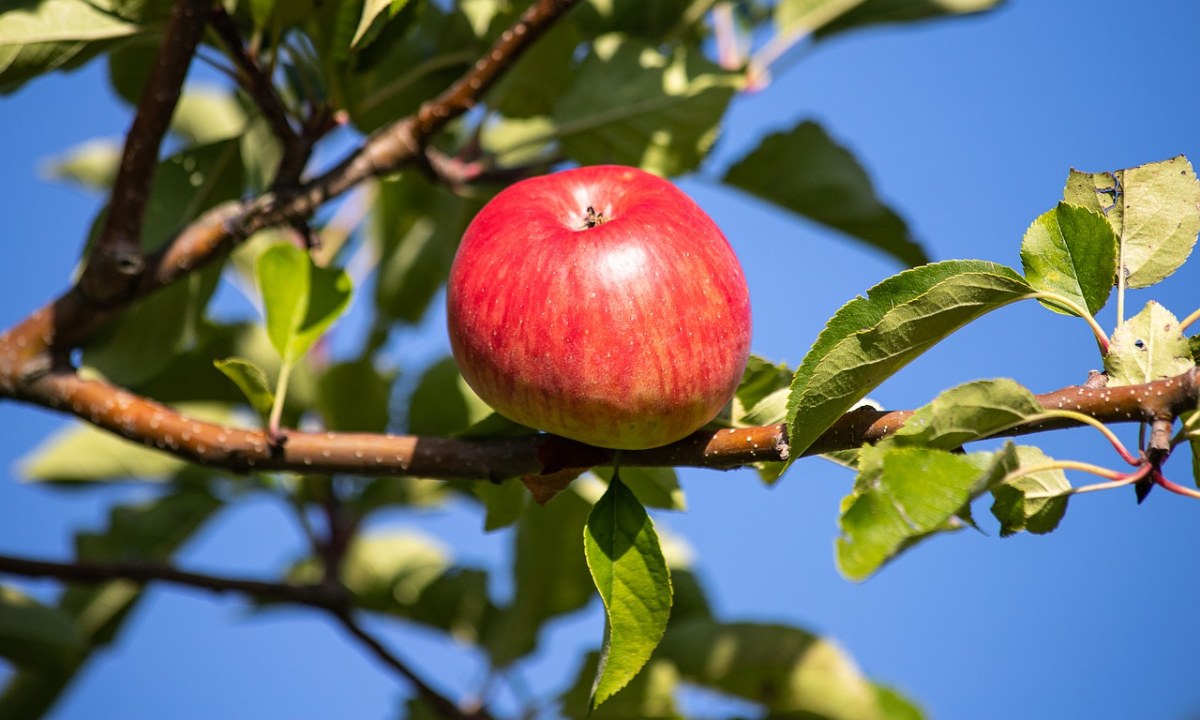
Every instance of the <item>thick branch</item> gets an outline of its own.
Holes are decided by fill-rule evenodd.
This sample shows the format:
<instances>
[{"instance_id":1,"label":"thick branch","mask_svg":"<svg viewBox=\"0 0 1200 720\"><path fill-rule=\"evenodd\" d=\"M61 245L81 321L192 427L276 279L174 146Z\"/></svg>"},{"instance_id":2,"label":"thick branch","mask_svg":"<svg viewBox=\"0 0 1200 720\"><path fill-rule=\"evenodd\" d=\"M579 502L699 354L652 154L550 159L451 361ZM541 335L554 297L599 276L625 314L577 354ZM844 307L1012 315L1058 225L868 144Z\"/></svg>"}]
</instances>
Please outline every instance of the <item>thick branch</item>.
<instances>
[{"instance_id":1,"label":"thick branch","mask_svg":"<svg viewBox=\"0 0 1200 720\"><path fill-rule=\"evenodd\" d=\"M346 473L378 476L406 475L436 478L499 479L609 464L614 451L589 446L549 434L496 439L465 439L358 433L288 432L284 444L273 444L263 431L236 428L194 420L172 409L97 380L85 380L70 372L53 372L28 385L22 399L71 413L101 428L190 461L235 472L258 470L287 470L305 473ZM1196 407L1200 392L1196 368L1176 377L1145 384L1113 388L1076 386L1037 396L1044 408L1072 410L1107 423L1160 420ZM787 460L791 451L783 424L762 427L701 431L666 447L622 453L622 464L630 466L691 466L726 469L759 462ZM912 412L862 409L845 414L802 455L856 448L894 433ZM1078 425L1071 420L1056 418L1013 427L1003 435L1019 435Z\"/></svg>"},{"instance_id":2,"label":"thick branch","mask_svg":"<svg viewBox=\"0 0 1200 720\"><path fill-rule=\"evenodd\" d=\"M156 58L125 141L122 157L112 190L107 216L88 264L78 283L79 288L90 301L102 306L121 299L142 270L141 244L142 224L158 159L159 150L178 101L182 84L203 31L208 3L204 0L177 0L173 5Z\"/></svg>"}]
</instances>

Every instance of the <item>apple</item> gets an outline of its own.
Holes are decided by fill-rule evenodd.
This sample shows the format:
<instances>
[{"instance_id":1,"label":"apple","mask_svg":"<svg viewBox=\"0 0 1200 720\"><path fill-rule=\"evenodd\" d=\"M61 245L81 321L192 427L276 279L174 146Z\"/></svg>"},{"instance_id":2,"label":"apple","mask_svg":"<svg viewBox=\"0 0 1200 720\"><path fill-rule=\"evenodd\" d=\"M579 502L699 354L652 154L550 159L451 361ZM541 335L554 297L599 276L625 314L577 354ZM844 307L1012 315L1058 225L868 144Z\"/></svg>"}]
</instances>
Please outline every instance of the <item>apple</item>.
<instances>
[{"instance_id":1,"label":"apple","mask_svg":"<svg viewBox=\"0 0 1200 720\"><path fill-rule=\"evenodd\" d=\"M683 438L712 420L732 397L747 362L751 331L748 290L739 262L719 228L695 202L668 181L635 168L593 165L524 180L506 188L485 205L467 228L450 271L447 296L448 326L453 353L464 379L485 402L513 421L592 445L618 449L639 449L661 446Z\"/></svg>"}]
</instances>

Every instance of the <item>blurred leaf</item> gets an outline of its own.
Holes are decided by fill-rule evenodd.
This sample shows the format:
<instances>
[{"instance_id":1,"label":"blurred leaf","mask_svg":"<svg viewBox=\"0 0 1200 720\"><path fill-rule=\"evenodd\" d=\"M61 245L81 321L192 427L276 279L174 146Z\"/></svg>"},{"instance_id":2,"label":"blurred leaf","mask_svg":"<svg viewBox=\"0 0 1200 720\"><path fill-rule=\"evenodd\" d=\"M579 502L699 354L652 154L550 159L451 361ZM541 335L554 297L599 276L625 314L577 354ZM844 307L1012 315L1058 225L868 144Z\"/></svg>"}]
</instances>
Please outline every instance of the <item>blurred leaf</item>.
<instances>
[{"instance_id":1,"label":"blurred leaf","mask_svg":"<svg viewBox=\"0 0 1200 720\"><path fill-rule=\"evenodd\" d=\"M378 34L383 25L393 18L407 5L409 0L364 0L362 11L360 19L350 43L353 49L370 43Z\"/></svg>"},{"instance_id":2,"label":"blurred leaf","mask_svg":"<svg viewBox=\"0 0 1200 720\"><path fill-rule=\"evenodd\" d=\"M487 590L488 581L487 574L482 570L466 568L452 568L425 586L407 615L412 620L447 632L461 642L478 643L486 631L487 625L494 617L496 611L489 598Z\"/></svg>"},{"instance_id":3,"label":"blurred leaf","mask_svg":"<svg viewBox=\"0 0 1200 720\"><path fill-rule=\"evenodd\" d=\"M965 443L987 437L1027 421L1045 411L1032 392L1010 379L974 381L943 391L933 401L917 410L892 437L897 446L919 445L944 450L956 450Z\"/></svg>"},{"instance_id":4,"label":"blurred leaf","mask_svg":"<svg viewBox=\"0 0 1200 720\"><path fill-rule=\"evenodd\" d=\"M879 710L878 717L882 720L925 720L925 715L918 706L894 689L876 684L875 687L877 705Z\"/></svg>"},{"instance_id":5,"label":"blurred leaf","mask_svg":"<svg viewBox=\"0 0 1200 720\"><path fill-rule=\"evenodd\" d=\"M919 21L948 16L973 14L987 11L1002 4L1004 0L866 0L824 25L817 32L818 37L824 37L849 30L877 24Z\"/></svg>"},{"instance_id":6,"label":"blurred leaf","mask_svg":"<svg viewBox=\"0 0 1200 720\"><path fill-rule=\"evenodd\" d=\"M360 494L346 503L356 511L364 515L379 508L395 506L434 507L445 501L450 494L449 486L446 482L439 480L405 477L382 477L369 479Z\"/></svg>"},{"instance_id":7,"label":"blurred leaf","mask_svg":"<svg viewBox=\"0 0 1200 720\"><path fill-rule=\"evenodd\" d=\"M867 298L859 296L838 310L804 358L793 379L788 407L791 458L799 457L825 429L876 386L946 336L977 317L1028 295L1032 289L1012 269L986 261L945 261L902 272L869 289Z\"/></svg>"},{"instance_id":8,"label":"blurred leaf","mask_svg":"<svg viewBox=\"0 0 1200 720\"><path fill-rule=\"evenodd\" d=\"M391 387L395 379L394 373L381 373L368 358L353 361L337 363L326 369L320 380L318 402L327 430L352 432L384 432L388 427Z\"/></svg>"},{"instance_id":9,"label":"blurred leaf","mask_svg":"<svg viewBox=\"0 0 1200 720\"><path fill-rule=\"evenodd\" d=\"M1001 524L1001 536L1006 537L1025 530L1035 534L1045 534L1054 530L1064 515L1067 507L1071 486L1062 469L1048 469L1016 477L992 488L994 500L990 510ZM1020 469L1043 465L1054 461L1038 448L1030 446L1015 446L1015 462L1005 469L1008 474Z\"/></svg>"},{"instance_id":10,"label":"blurred leaf","mask_svg":"<svg viewBox=\"0 0 1200 720\"><path fill-rule=\"evenodd\" d=\"M144 88L154 64L159 48L159 38L152 35L139 35L122 42L107 53L109 83L117 97L125 101L128 105L136 107L140 100Z\"/></svg>"},{"instance_id":11,"label":"blurred leaf","mask_svg":"<svg viewBox=\"0 0 1200 720\"><path fill-rule=\"evenodd\" d=\"M214 367L230 379L242 392L252 408L258 413L261 419L265 422L275 401L274 394L264 372L251 361L238 357L230 357L225 359L218 359L213 361Z\"/></svg>"},{"instance_id":12,"label":"blurred leaf","mask_svg":"<svg viewBox=\"0 0 1200 720\"><path fill-rule=\"evenodd\" d=\"M528 165L543 162L549 165L556 161L556 150L554 144L555 123L547 115L527 118L498 118L484 124L480 136L481 146L486 153L491 156L498 167L510 167Z\"/></svg>"},{"instance_id":13,"label":"blurred leaf","mask_svg":"<svg viewBox=\"0 0 1200 720\"><path fill-rule=\"evenodd\" d=\"M613 33L622 33L642 39L653 45L661 45L668 35L677 29L685 12L694 4L691 0L589 0L581 4L574 14L575 23L591 36Z\"/></svg>"},{"instance_id":14,"label":"blurred leaf","mask_svg":"<svg viewBox=\"0 0 1200 720\"><path fill-rule=\"evenodd\" d=\"M526 488L520 482L509 481L500 483L484 482L471 483L471 490L484 506L485 510L484 530L489 532L513 525L521 518L529 498Z\"/></svg>"},{"instance_id":15,"label":"blurred leaf","mask_svg":"<svg viewBox=\"0 0 1200 720\"><path fill-rule=\"evenodd\" d=\"M180 97L172 118L171 129L182 137L188 144L199 145L208 144L223 140L240 138L246 127L248 117L232 95L217 88L189 87Z\"/></svg>"},{"instance_id":16,"label":"blurred leaf","mask_svg":"<svg viewBox=\"0 0 1200 720\"><path fill-rule=\"evenodd\" d=\"M219 278L220 264L212 264L165 288L135 302L88 341L84 347L83 362L116 384L126 387L138 386L156 376L180 354L195 345L198 325ZM240 157L236 138L211 144L189 147L161 162L156 172L143 224L142 247L147 251L157 250L186 224L211 207L239 196L243 185ZM98 217L93 229L93 240L103 222Z\"/></svg>"},{"instance_id":17,"label":"blurred leaf","mask_svg":"<svg viewBox=\"0 0 1200 720\"><path fill-rule=\"evenodd\" d=\"M256 27L261 28L268 25L276 7L278 0L241 0L248 7L250 16Z\"/></svg>"},{"instance_id":18,"label":"blurred leaf","mask_svg":"<svg viewBox=\"0 0 1200 720\"><path fill-rule=\"evenodd\" d=\"M773 20L779 34L810 34L829 24L840 16L862 4L865 0L781 0L775 5Z\"/></svg>"},{"instance_id":19,"label":"blurred leaf","mask_svg":"<svg viewBox=\"0 0 1200 720\"><path fill-rule=\"evenodd\" d=\"M55 672L33 672L21 670L10 677L0 696L0 718L35 718L44 715L64 691L95 649L112 641L141 596L141 587L123 580L93 585L70 585L62 592L57 608L71 618L87 646L73 661L60 665ZM194 486L180 487L176 492L143 505L114 507L110 513L109 527L101 533L81 533L76 539L77 557L86 561L166 560L208 519L221 507L221 502Z\"/></svg>"},{"instance_id":20,"label":"blurred leaf","mask_svg":"<svg viewBox=\"0 0 1200 720\"><path fill-rule=\"evenodd\" d=\"M573 24L561 23L556 25L541 38L509 69L489 92L486 98L492 108L510 118L526 118L550 114L558 98L568 93L574 83L578 66L573 57L582 40L582 35Z\"/></svg>"},{"instance_id":21,"label":"blurred leaf","mask_svg":"<svg viewBox=\"0 0 1200 720\"><path fill-rule=\"evenodd\" d=\"M609 701L589 712L589 701L599 662L599 653L592 652L585 655L575 682L560 698L563 716L576 720L683 720L673 696L680 682L679 674L671 662L652 658L642 672L635 676L628 685L612 696Z\"/></svg>"},{"instance_id":22,"label":"blurred leaf","mask_svg":"<svg viewBox=\"0 0 1200 720\"><path fill-rule=\"evenodd\" d=\"M1137 288L1153 285L1175 272L1188 258L1200 232L1200 184L1190 162L1182 155L1172 159L1108 173L1082 173L1072 169L1063 194L1066 202L1092 209L1104 215L1120 239L1121 263L1126 274L1126 287Z\"/></svg>"},{"instance_id":23,"label":"blurred leaf","mask_svg":"<svg viewBox=\"0 0 1200 720\"><path fill-rule=\"evenodd\" d=\"M258 284L263 300L268 333L274 346L287 365L295 364L345 310L350 300L351 284L349 277L343 270L315 267L306 252L291 244L281 243L270 247L260 255L256 267Z\"/></svg>"},{"instance_id":24,"label":"blurred leaf","mask_svg":"<svg viewBox=\"0 0 1200 720\"><path fill-rule=\"evenodd\" d=\"M678 47L669 55L636 41L609 34L595 41L569 90L558 98L554 108L555 134L567 156L581 164L615 163L636 166L662 176L675 176L696 168L715 142L721 120L732 95L742 82L741 76L723 71L697 52Z\"/></svg>"},{"instance_id":25,"label":"blurred leaf","mask_svg":"<svg viewBox=\"0 0 1200 720\"><path fill-rule=\"evenodd\" d=\"M1176 376L1195 366L1187 338L1183 336L1178 321L1172 313L1154 301L1150 301L1138 315L1128 319L1115 330L1111 338L1109 351L1103 360L1109 387L1144 383Z\"/></svg>"},{"instance_id":26,"label":"blurred leaf","mask_svg":"<svg viewBox=\"0 0 1200 720\"><path fill-rule=\"evenodd\" d=\"M249 189L256 192L264 192L271 187L283 155L282 144L272 129L270 123L260 115L256 115L247 121L244 131L239 136L240 147L246 178L246 183Z\"/></svg>"},{"instance_id":27,"label":"blurred leaf","mask_svg":"<svg viewBox=\"0 0 1200 720\"><path fill-rule=\"evenodd\" d=\"M864 580L898 554L935 533L959 528L957 518L971 500L990 489L1004 474L1004 460L1011 451L1011 444L998 453L982 452L959 454L928 447L903 447L888 439L874 446L864 446L860 452L860 470L853 493L843 500L840 524L842 534L837 543L837 562L842 575L854 580Z\"/></svg>"},{"instance_id":28,"label":"blurred leaf","mask_svg":"<svg viewBox=\"0 0 1200 720\"><path fill-rule=\"evenodd\" d=\"M764 705L770 718L804 718L808 720L871 720L878 717L874 688L862 675L850 658L834 643L793 626L746 623L719 623L701 619L681 624L671 629L663 640L657 656L672 661L684 680Z\"/></svg>"},{"instance_id":29,"label":"blurred leaf","mask_svg":"<svg viewBox=\"0 0 1200 720\"><path fill-rule=\"evenodd\" d=\"M539 632L546 620L583 608L592 597L591 582L583 551L582 534L591 505L572 489L561 493L544 507L530 502L516 528L514 542L513 581L514 593L511 605L501 609L497 621L491 624L484 644L497 667L506 667L535 649Z\"/></svg>"},{"instance_id":30,"label":"blurred leaf","mask_svg":"<svg viewBox=\"0 0 1200 720\"><path fill-rule=\"evenodd\" d=\"M380 259L375 293L376 304L385 317L416 324L424 315L433 297L444 283L463 232L486 198L468 199L456 196L444 188L432 185L413 171L395 178L381 181L369 227L370 237L379 249Z\"/></svg>"},{"instance_id":31,"label":"blurred leaf","mask_svg":"<svg viewBox=\"0 0 1200 720\"><path fill-rule=\"evenodd\" d=\"M470 388L460 374L453 358L446 357L431 366L422 377L411 398L408 422L408 432L415 435L442 436L458 434L491 415L492 411Z\"/></svg>"},{"instance_id":32,"label":"blurred leaf","mask_svg":"<svg viewBox=\"0 0 1200 720\"><path fill-rule=\"evenodd\" d=\"M414 605L424 591L448 569L450 562L447 552L436 540L410 530L396 532L360 536L351 544L343 561L341 578L347 589L354 594L360 607L381 612L404 614L403 610ZM303 566L311 569L295 569L290 575L295 580L312 583L320 582L322 573L318 563Z\"/></svg>"},{"instance_id":33,"label":"blurred leaf","mask_svg":"<svg viewBox=\"0 0 1200 720\"><path fill-rule=\"evenodd\" d=\"M1104 216L1092 210L1060 202L1055 208L1038 217L1026 231L1021 248L1021 258L1026 278L1034 290L1062 295L1094 315L1106 304L1116 278L1118 246L1117 238ZM1047 308L1063 314L1076 315L1075 311L1048 300L1038 300Z\"/></svg>"},{"instance_id":34,"label":"blurred leaf","mask_svg":"<svg viewBox=\"0 0 1200 720\"><path fill-rule=\"evenodd\" d=\"M409 8L420 8L412 23L389 23L382 33L364 52L350 59L348 50L339 54L338 47L348 48L359 16L352 15L349 23L338 28L318 28L317 47L323 57L332 57L338 66L327 71L340 86L346 109L356 127L364 133L370 132L398 118L415 112L421 103L435 96L453 83L485 51L462 13L431 2L408 3ZM326 3L336 10L336 3ZM357 9L352 1L349 9ZM323 38L320 33L331 33Z\"/></svg>"},{"instance_id":35,"label":"blurred leaf","mask_svg":"<svg viewBox=\"0 0 1200 720\"><path fill-rule=\"evenodd\" d=\"M674 469L669 467L625 467L620 470L621 480L644 506L661 509L682 511L687 509L686 499ZM593 471L606 482L611 482L613 475L613 467L598 467Z\"/></svg>"},{"instance_id":36,"label":"blurred leaf","mask_svg":"<svg viewBox=\"0 0 1200 720\"><path fill-rule=\"evenodd\" d=\"M128 480L166 482L177 472L189 467L187 462L174 456L125 439L89 424L80 422L63 427L18 460L19 472L24 479L37 482L72 483L106 482ZM180 411L196 419L215 422L229 422L228 409L221 405L190 404L177 407Z\"/></svg>"},{"instance_id":37,"label":"blurred leaf","mask_svg":"<svg viewBox=\"0 0 1200 720\"><path fill-rule=\"evenodd\" d=\"M0 93L9 94L31 78L54 70L75 68L109 48L118 40L132 36L142 31L137 25L105 12L83 0L10 0L0 15Z\"/></svg>"},{"instance_id":38,"label":"blurred leaf","mask_svg":"<svg viewBox=\"0 0 1200 720\"><path fill-rule=\"evenodd\" d=\"M0 586L0 656L20 667L35 671L42 670L52 671L62 665L72 663L84 647L84 641L71 619L59 610L43 605L14 588Z\"/></svg>"},{"instance_id":39,"label":"blurred leaf","mask_svg":"<svg viewBox=\"0 0 1200 720\"><path fill-rule=\"evenodd\" d=\"M671 605L671 589L669 573L653 524L642 505L623 483L615 478L589 515L584 535L587 563L598 591L604 603L608 620L605 639L589 706L598 707L632 680L644 666L661 639L666 627Z\"/></svg>"},{"instance_id":40,"label":"blurred leaf","mask_svg":"<svg viewBox=\"0 0 1200 720\"><path fill-rule=\"evenodd\" d=\"M852 154L833 140L821 126L806 120L789 131L768 135L756 148L730 168L723 177L724 182L783 208L840 231L890 255L909 266L917 266L930 262L924 251L913 239L904 221L877 197L867 173Z\"/></svg>"},{"instance_id":41,"label":"blurred leaf","mask_svg":"<svg viewBox=\"0 0 1200 720\"><path fill-rule=\"evenodd\" d=\"M121 147L116 141L105 139L93 139L71 148L61 155L52 159L43 167L42 174L46 179L72 182L86 189L101 191L107 191L115 178L121 157Z\"/></svg>"}]
</instances>

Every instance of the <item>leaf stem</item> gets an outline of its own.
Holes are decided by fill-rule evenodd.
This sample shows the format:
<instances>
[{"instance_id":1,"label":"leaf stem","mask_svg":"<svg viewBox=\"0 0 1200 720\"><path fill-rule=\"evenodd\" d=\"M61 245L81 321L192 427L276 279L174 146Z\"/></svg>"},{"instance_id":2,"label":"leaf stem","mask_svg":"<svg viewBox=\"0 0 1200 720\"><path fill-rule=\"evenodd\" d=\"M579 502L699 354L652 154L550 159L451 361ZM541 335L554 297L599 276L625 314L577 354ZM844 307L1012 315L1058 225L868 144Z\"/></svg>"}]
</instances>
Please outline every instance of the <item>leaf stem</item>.
<instances>
[{"instance_id":1,"label":"leaf stem","mask_svg":"<svg viewBox=\"0 0 1200 720\"><path fill-rule=\"evenodd\" d=\"M1182 333L1193 323L1200 319L1200 308L1197 308L1180 323L1179 330Z\"/></svg>"},{"instance_id":2,"label":"leaf stem","mask_svg":"<svg viewBox=\"0 0 1200 720\"><path fill-rule=\"evenodd\" d=\"M281 365L274 395L274 400L268 422L268 433L270 438L278 438L282 411L293 364L286 361Z\"/></svg>"},{"instance_id":3,"label":"leaf stem","mask_svg":"<svg viewBox=\"0 0 1200 720\"><path fill-rule=\"evenodd\" d=\"M1024 422L1035 422L1044 418L1058 418L1069 419L1093 427L1106 437L1120 455L1124 461L1133 466L1139 466L1142 461L1138 458L1132 455L1112 430L1103 423L1090 416L1072 410L1048 410L1023 421Z\"/></svg>"},{"instance_id":4,"label":"leaf stem","mask_svg":"<svg viewBox=\"0 0 1200 720\"><path fill-rule=\"evenodd\" d=\"M1162 475L1161 471L1154 470L1154 482L1164 488L1164 489L1173 493L1196 499L1200 499L1200 490L1186 487L1175 483L1169 480Z\"/></svg>"},{"instance_id":5,"label":"leaf stem","mask_svg":"<svg viewBox=\"0 0 1200 720\"><path fill-rule=\"evenodd\" d=\"M1006 484L1017 478L1046 471L1057 470L1071 470L1085 472L1117 482L1125 483L1130 476L1137 476L1141 470L1130 473L1123 473L1086 462L1069 460L1058 460L1050 462L1022 467L1009 473L998 484Z\"/></svg>"},{"instance_id":6,"label":"leaf stem","mask_svg":"<svg viewBox=\"0 0 1200 720\"><path fill-rule=\"evenodd\" d=\"M1102 356L1107 356L1109 347L1109 343L1107 335L1089 311L1068 298L1053 292L1033 292L1026 298L1048 300L1061 305L1075 313L1089 324L1097 341Z\"/></svg>"}]
</instances>

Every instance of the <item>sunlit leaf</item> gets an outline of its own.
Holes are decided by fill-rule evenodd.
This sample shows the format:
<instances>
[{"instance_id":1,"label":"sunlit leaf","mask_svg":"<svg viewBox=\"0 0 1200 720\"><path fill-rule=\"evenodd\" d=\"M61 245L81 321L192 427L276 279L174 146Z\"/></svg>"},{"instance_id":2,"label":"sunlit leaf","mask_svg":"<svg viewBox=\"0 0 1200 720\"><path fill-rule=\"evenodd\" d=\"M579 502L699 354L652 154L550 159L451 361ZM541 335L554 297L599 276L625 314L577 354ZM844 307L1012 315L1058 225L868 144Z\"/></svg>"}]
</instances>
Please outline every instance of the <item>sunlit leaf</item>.
<instances>
[{"instance_id":1,"label":"sunlit leaf","mask_svg":"<svg viewBox=\"0 0 1200 720\"><path fill-rule=\"evenodd\" d=\"M876 24L906 22L973 14L989 10L1002 4L1003 0L863 0L847 11L818 29L816 34L821 37Z\"/></svg>"},{"instance_id":2,"label":"sunlit leaf","mask_svg":"<svg viewBox=\"0 0 1200 720\"><path fill-rule=\"evenodd\" d=\"M604 603L608 620L605 640L592 693L591 705L598 706L628 684L642 668L661 639L666 627L671 605L671 588L668 569L653 524L636 497L619 481L614 479L590 513L584 535L587 563L596 587Z\"/></svg>"},{"instance_id":3,"label":"sunlit leaf","mask_svg":"<svg viewBox=\"0 0 1200 720\"><path fill-rule=\"evenodd\" d=\"M409 0L366 0L363 3L361 16L350 43L352 48L358 48L366 45L376 37L386 22L394 17L407 5Z\"/></svg>"},{"instance_id":4,"label":"sunlit leaf","mask_svg":"<svg viewBox=\"0 0 1200 720\"><path fill-rule=\"evenodd\" d=\"M389 533L379 533L359 536L351 543L341 564L341 578L347 589L355 595L356 603L362 607L383 612L404 614L406 609L416 603L424 591L448 569L450 562L449 554L435 539L409 530ZM307 560L293 567L289 574L291 581L302 583L320 583L323 569L319 561Z\"/></svg>"},{"instance_id":5,"label":"sunlit leaf","mask_svg":"<svg viewBox=\"0 0 1200 720\"><path fill-rule=\"evenodd\" d=\"M786 415L787 395L793 372L784 364L775 364L757 356L751 355L733 400L731 422L736 427L753 427L782 422Z\"/></svg>"},{"instance_id":6,"label":"sunlit leaf","mask_svg":"<svg viewBox=\"0 0 1200 720\"><path fill-rule=\"evenodd\" d=\"M789 131L769 135L752 151L731 167L723 177L724 182L780 207L838 230L894 257L906 265L915 266L929 262L925 252L913 239L904 221L877 197L870 178L854 156L830 137L821 126L806 120Z\"/></svg>"},{"instance_id":7,"label":"sunlit leaf","mask_svg":"<svg viewBox=\"0 0 1200 720\"><path fill-rule=\"evenodd\" d=\"M791 457L798 457L827 427L885 379L958 328L988 312L1027 296L1032 288L1010 268L985 261L946 261L902 272L869 290L866 298L860 296L843 306L831 319L801 363L792 381L787 420L790 432Z\"/></svg>"},{"instance_id":8,"label":"sunlit leaf","mask_svg":"<svg viewBox=\"0 0 1200 720\"><path fill-rule=\"evenodd\" d=\"M892 688L875 684L879 720L925 720L925 715L920 708L911 701Z\"/></svg>"},{"instance_id":9,"label":"sunlit leaf","mask_svg":"<svg viewBox=\"0 0 1200 720\"><path fill-rule=\"evenodd\" d=\"M973 381L942 392L932 401L915 412L893 436L896 445L920 445L945 450L955 450L967 442L986 437L1024 422L1045 411L1031 391L1009 379Z\"/></svg>"},{"instance_id":10,"label":"sunlit leaf","mask_svg":"<svg viewBox=\"0 0 1200 720\"><path fill-rule=\"evenodd\" d=\"M585 656L574 683L561 697L563 716L576 720L683 720L674 698L674 693L680 682L679 674L671 661L651 659L642 671L603 705L591 710L589 703L600 655L592 651Z\"/></svg>"},{"instance_id":11,"label":"sunlit leaf","mask_svg":"<svg viewBox=\"0 0 1200 720\"><path fill-rule=\"evenodd\" d=\"M1110 386L1139 384L1167 378L1183 373L1195 366L1187 339L1181 332L1178 321L1172 313L1154 301L1150 301L1138 315L1128 319L1114 331L1104 363Z\"/></svg>"},{"instance_id":12,"label":"sunlit leaf","mask_svg":"<svg viewBox=\"0 0 1200 720\"><path fill-rule=\"evenodd\" d=\"M997 485L992 490L994 501L990 510L1001 524L1001 536L1006 537L1021 531L1043 534L1053 531L1064 516L1067 507L1071 486L1062 470L1055 468L1024 474ZM1052 459L1038 448L1030 446L1015 446L1015 462L1006 467L1006 473L1051 463Z\"/></svg>"},{"instance_id":13,"label":"sunlit leaf","mask_svg":"<svg viewBox=\"0 0 1200 720\"><path fill-rule=\"evenodd\" d=\"M461 433L492 414L492 409L477 396L461 376L453 359L447 357L435 363L425 372L412 395L408 416L408 432L417 435L443 436Z\"/></svg>"},{"instance_id":14,"label":"sunlit leaf","mask_svg":"<svg viewBox=\"0 0 1200 720\"><path fill-rule=\"evenodd\" d=\"M1004 473L999 461L1007 451L960 454L928 447L905 447L886 440L874 446L866 446L861 450L860 469L853 493L843 500L840 522L842 534L837 543L838 566L843 574L852 580L863 580L904 550L935 533L960 527L957 517L971 500L989 489Z\"/></svg>"},{"instance_id":15,"label":"sunlit leaf","mask_svg":"<svg viewBox=\"0 0 1200 720\"><path fill-rule=\"evenodd\" d=\"M620 469L620 479L642 504L648 507L671 510L686 510L686 500L674 469L667 467L629 467ZM611 467L596 468L595 473L607 482L612 480L613 471Z\"/></svg>"},{"instance_id":16,"label":"sunlit leaf","mask_svg":"<svg viewBox=\"0 0 1200 720\"><path fill-rule=\"evenodd\" d=\"M610 34L596 40L569 90L558 98L554 107L555 136L565 154L581 164L616 163L635 166L663 176L677 175L696 168L717 138L718 125L733 94L742 82L740 76L725 72L695 52L678 47L669 55L633 40Z\"/></svg>"},{"instance_id":17,"label":"sunlit leaf","mask_svg":"<svg viewBox=\"0 0 1200 720\"><path fill-rule=\"evenodd\" d=\"M832 642L799 628L782 625L746 623L721 623L700 619L674 625L663 640L657 656L672 660L684 680L763 705L769 717L832 720L874 720L877 710L875 690L842 649Z\"/></svg>"},{"instance_id":18,"label":"sunlit leaf","mask_svg":"<svg viewBox=\"0 0 1200 720\"><path fill-rule=\"evenodd\" d=\"M264 419L269 415L271 408L274 403L274 394L264 372L256 365L247 359L236 357L213 360L214 367L227 377L240 389L252 408Z\"/></svg>"},{"instance_id":19,"label":"sunlit leaf","mask_svg":"<svg viewBox=\"0 0 1200 720\"><path fill-rule=\"evenodd\" d=\"M258 285L263 298L268 333L274 346L286 364L295 364L345 310L351 296L351 281L344 271L317 267L302 249L287 243L279 243L263 252L256 265Z\"/></svg>"},{"instance_id":20,"label":"sunlit leaf","mask_svg":"<svg viewBox=\"0 0 1200 720\"><path fill-rule=\"evenodd\" d=\"M138 25L106 12L83 0L17 0L7 3L0 17L0 93L9 93L33 77L56 70L77 67L122 39L130 37L142 31Z\"/></svg>"},{"instance_id":21,"label":"sunlit leaf","mask_svg":"<svg viewBox=\"0 0 1200 720\"><path fill-rule=\"evenodd\" d=\"M1190 162L1183 156L1114 172L1087 173L1071 170L1064 192L1064 200L1103 213L1120 239L1120 261L1125 273L1127 286L1132 288L1145 287L1156 283L1175 272L1189 257L1200 230L1200 184Z\"/></svg>"},{"instance_id":22,"label":"sunlit leaf","mask_svg":"<svg viewBox=\"0 0 1200 720\"><path fill-rule=\"evenodd\" d=\"M1026 231L1021 248L1021 257L1026 279L1035 290L1061 295L1094 315L1103 307L1108 298L1116 278L1118 243L1112 228L1101 214L1083 207L1060 203L1057 207L1038 217ZM1052 310L1065 314L1078 315L1076 311L1049 300L1041 300L1042 304Z\"/></svg>"},{"instance_id":23,"label":"sunlit leaf","mask_svg":"<svg viewBox=\"0 0 1200 720\"><path fill-rule=\"evenodd\" d=\"M43 168L42 175L48 179L72 182L86 189L104 191L110 187L116 175L121 155L120 145L115 140L95 139L87 141L68 150L61 155L50 160Z\"/></svg>"},{"instance_id":24,"label":"sunlit leaf","mask_svg":"<svg viewBox=\"0 0 1200 720\"><path fill-rule=\"evenodd\" d=\"M246 126L247 116L232 95L216 88L202 86L197 88L189 88L181 94L172 119L171 129L191 144L206 144L241 136Z\"/></svg>"}]
</instances>

